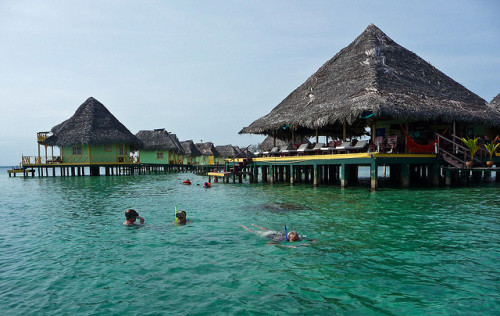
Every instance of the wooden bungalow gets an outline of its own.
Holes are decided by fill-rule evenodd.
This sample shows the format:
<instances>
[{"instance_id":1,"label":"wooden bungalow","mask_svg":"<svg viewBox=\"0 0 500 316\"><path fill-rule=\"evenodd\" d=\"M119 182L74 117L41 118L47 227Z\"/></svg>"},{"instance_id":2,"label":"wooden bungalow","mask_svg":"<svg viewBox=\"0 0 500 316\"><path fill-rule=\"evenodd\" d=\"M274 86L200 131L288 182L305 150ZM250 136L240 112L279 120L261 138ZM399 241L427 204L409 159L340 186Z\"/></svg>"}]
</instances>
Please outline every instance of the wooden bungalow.
<instances>
[{"instance_id":1,"label":"wooden bungalow","mask_svg":"<svg viewBox=\"0 0 500 316\"><path fill-rule=\"evenodd\" d=\"M165 165L182 164L182 160L184 153L182 146L175 134L170 133L163 129L145 130L140 131L135 135L143 142L144 146L139 151L139 155L141 164Z\"/></svg>"},{"instance_id":2,"label":"wooden bungalow","mask_svg":"<svg viewBox=\"0 0 500 316\"><path fill-rule=\"evenodd\" d=\"M254 180L260 173L263 181L281 181L286 178L291 183L312 180L315 185L322 183L340 183L343 188L349 183L356 182L359 167L365 166L370 168L371 188L378 187L378 166L389 167L391 182L399 182L404 188L411 183L455 183L467 178L470 170L464 170L466 161L472 158L470 153L457 136L464 137L484 136L488 129L500 127L500 111L491 106L483 99L450 78L414 53L397 44L372 23L350 44L339 52L268 113L241 130L240 133L262 134L285 140L289 139L296 145L302 137L316 137L316 143L321 144L318 137L325 136L324 144L330 144L331 148L321 148L310 155L290 157L278 157L274 155L255 159L249 167ZM369 136L369 146L357 146L354 141L343 144L338 142ZM478 160L475 173L481 173L483 161ZM483 171L486 178L489 171Z\"/></svg>"},{"instance_id":3,"label":"wooden bungalow","mask_svg":"<svg viewBox=\"0 0 500 316\"><path fill-rule=\"evenodd\" d=\"M353 42L338 53L289 95L268 114L256 120L247 127L243 128L239 133L265 134L275 137L296 139L297 136L319 136L334 137L345 139L349 137L361 137L368 131L373 143L376 136L386 138L390 135L397 136L400 152L408 152L410 143L417 152L432 152L433 148L425 146L435 141L436 133L450 135L467 136L484 135L488 127L500 127L500 112L488 106L486 101L450 78L414 53L397 44L379 29L373 23ZM415 149L415 144L422 146Z\"/></svg>"},{"instance_id":4,"label":"wooden bungalow","mask_svg":"<svg viewBox=\"0 0 500 316\"><path fill-rule=\"evenodd\" d=\"M183 164L188 165L197 165L198 163L201 159L200 158L202 155L192 140L186 140L188 141L184 141L180 142L181 145L184 153L183 156Z\"/></svg>"},{"instance_id":5,"label":"wooden bungalow","mask_svg":"<svg viewBox=\"0 0 500 316\"><path fill-rule=\"evenodd\" d=\"M216 158L217 159L221 157L221 156L215 148L214 144L211 142L207 142L203 143L196 143L195 145L200 152L202 156L198 158L200 159L198 162L199 165L213 165L217 164Z\"/></svg>"},{"instance_id":6,"label":"wooden bungalow","mask_svg":"<svg viewBox=\"0 0 500 316\"><path fill-rule=\"evenodd\" d=\"M23 157L23 167L53 164L79 166L86 166L91 167L91 174L99 174L98 166L122 164L134 164L139 163L131 153L142 147L142 142L114 117L104 105L91 96L83 103L69 119L52 128L50 133L38 133L38 143L49 147L58 146L60 151L60 156L43 159L39 157Z\"/></svg>"}]
</instances>

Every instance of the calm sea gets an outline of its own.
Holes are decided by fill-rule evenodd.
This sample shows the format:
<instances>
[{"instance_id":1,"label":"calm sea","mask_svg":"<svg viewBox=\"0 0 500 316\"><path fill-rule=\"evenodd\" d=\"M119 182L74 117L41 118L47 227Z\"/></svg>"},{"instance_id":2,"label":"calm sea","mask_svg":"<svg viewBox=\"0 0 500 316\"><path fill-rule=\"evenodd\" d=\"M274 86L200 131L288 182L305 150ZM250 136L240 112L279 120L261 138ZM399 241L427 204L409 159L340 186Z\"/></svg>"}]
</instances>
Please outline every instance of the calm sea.
<instances>
[{"instance_id":1,"label":"calm sea","mask_svg":"<svg viewBox=\"0 0 500 316\"><path fill-rule=\"evenodd\" d=\"M373 192L368 187L343 189L336 186L313 187L309 185L214 184L211 189L203 189L201 185L207 178L187 173L136 176L44 178L9 178L5 169L0 169L0 314L5 315L105 315L264 314L282 315L289 314L391 314L395 315L500 314L500 188L498 184L475 187L444 189L423 188L406 190L384 189ZM252 224L267 227L275 231L296 230L303 237L318 240L308 246L303 242L293 243L297 248L267 245L267 238L244 231L240 226ZM125 208L135 208L146 220L144 227L130 228L122 226ZM174 205L187 212L189 223L183 227L174 226ZM190 187L179 183L188 178L194 183Z\"/></svg>"}]
</instances>

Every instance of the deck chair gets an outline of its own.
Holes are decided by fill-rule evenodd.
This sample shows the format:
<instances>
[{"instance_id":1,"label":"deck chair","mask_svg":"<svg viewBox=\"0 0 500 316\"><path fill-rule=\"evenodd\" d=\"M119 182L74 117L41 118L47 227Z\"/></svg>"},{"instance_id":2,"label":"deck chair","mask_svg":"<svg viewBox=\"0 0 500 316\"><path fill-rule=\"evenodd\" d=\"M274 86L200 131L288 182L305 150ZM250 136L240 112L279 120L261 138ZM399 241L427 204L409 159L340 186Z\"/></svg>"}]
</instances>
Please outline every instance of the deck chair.
<instances>
[{"instance_id":1,"label":"deck chair","mask_svg":"<svg viewBox=\"0 0 500 316\"><path fill-rule=\"evenodd\" d=\"M342 142L338 147L337 145L333 151L333 153L345 153L351 146L351 141L342 141Z\"/></svg>"},{"instance_id":2,"label":"deck chair","mask_svg":"<svg viewBox=\"0 0 500 316\"><path fill-rule=\"evenodd\" d=\"M337 141L333 140L329 142L327 147L323 147L319 150L324 154L329 154L333 153L333 152L338 145L339 147L342 142L343 141L338 140Z\"/></svg>"},{"instance_id":3,"label":"deck chair","mask_svg":"<svg viewBox=\"0 0 500 316\"><path fill-rule=\"evenodd\" d=\"M278 152L278 154L283 156L286 153L291 150L291 145L289 144L285 144L287 145L283 145Z\"/></svg>"},{"instance_id":4,"label":"deck chair","mask_svg":"<svg viewBox=\"0 0 500 316\"><path fill-rule=\"evenodd\" d=\"M297 153L300 154L304 154L307 148L308 149L310 145L310 143L305 143L301 145L300 146L297 150Z\"/></svg>"},{"instance_id":5,"label":"deck chair","mask_svg":"<svg viewBox=\"0 0 500 316\"><path fill-rule=\"evenodd\" d=\"M266 151L262 153L263 155L267 156L272 155L279 152L279 147L273 147L270 151Z\"/></svg>"},{"instance_id":6,"label":"deck chair","mask_svg":"<svg viewBox=\"0 0 500 316\"><path fill-rule=\"evenodd\" d=\"M370 150L373 151L380 152L382 148L383 144L384 137L382 136L376 136L373 144L370 144Z\"/></svg>"},{"instance_id":7,"label":"deck chair","mask_svg":"<svg viewBox=\"0 0 500 316\"><path fill-rule=\"evenodd\" d=\"M368 145L369 141L367 140L359 140L355 145L349 148L348 147L349 152L361 152Z\"/></svg>"},{"instance_id":8,"label":"deck chair","mask_svg":"<svg viewBox=\"0 0 500 316\"><path fill-rule=\"evenodd\" d=\"M324 143L316 143L314 147L310 149L305 149L305 153L306 152L310 154L314 153L317 154L318 154L322 147L326 146L325 145Z\"/></svg>"},{"instance_id":9,"label":"deck chair","mask_svg":"<svg viewBox=\"0 0 500 316\"><path fill-rule=\"evenodd\" d=\"M387 143L386 147L387 153L396 153L397 151L397 146L398 136L396 135L389 135L387 138Z\"/></svg>"},{"instance_id":10,"label":"deck chair","mask_svg":"<svg viewBox=\"0 0 500 316\"><path fill-rule=\"evenodd\" d=\"M295 149L290 145L288 145L288 147L284 149L283 150L284 146L282 147L281 152L282 156L289 156L293 154L297 153L297 150Z\"/></svg>"}]
</instances>

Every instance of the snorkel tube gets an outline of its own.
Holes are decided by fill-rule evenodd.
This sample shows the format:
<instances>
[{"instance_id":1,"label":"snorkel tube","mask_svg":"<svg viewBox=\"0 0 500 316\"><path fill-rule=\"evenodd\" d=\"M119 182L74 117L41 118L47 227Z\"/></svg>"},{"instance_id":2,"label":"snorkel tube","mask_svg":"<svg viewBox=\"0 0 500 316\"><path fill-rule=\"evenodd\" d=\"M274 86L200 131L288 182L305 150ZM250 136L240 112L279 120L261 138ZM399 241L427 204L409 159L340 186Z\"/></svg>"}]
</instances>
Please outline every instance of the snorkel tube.
<instances>
[{"instance_id":1,"label":"snorkel tube","mask_svg":"<svg viewBox=\"0 0 500 316\"><path fill-rule=\"evenodd\" d=\"M287 233L287 229L286 225L284 225L285 230L285 234L286 240L288 243L289 241Z\"/></svg>"},{"instance_id":2,"label":"snorkel tube","mask_svg":"<svg viewBox=\"0 0 500 316\"><path fill-rule=\"evenodd\" d=\"M176 204L174 210L175 208L175 222L177 225L178 221L177 216L176 217L177 213L177 207Z\"/></svg>"}]
</instances>

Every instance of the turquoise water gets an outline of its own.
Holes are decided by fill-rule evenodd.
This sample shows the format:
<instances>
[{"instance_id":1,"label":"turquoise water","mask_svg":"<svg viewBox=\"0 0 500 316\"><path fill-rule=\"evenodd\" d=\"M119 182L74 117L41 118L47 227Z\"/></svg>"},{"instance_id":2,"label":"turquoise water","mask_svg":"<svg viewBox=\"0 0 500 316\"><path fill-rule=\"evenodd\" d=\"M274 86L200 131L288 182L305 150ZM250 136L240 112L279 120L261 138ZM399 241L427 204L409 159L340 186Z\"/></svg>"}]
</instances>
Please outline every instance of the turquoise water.
<instances>
[{"instance_id":1,"label":"turquoise water","mask_svg":"<svg viewBox=\"0 0 500 316\"><path fill-rule=\"evenodd\" d=\"M186 186L179 183L189 177L195 183L203 183L207 178L189 174L169 174L138 176L51 178L8 178L6 169L0 169L0 212L3 216L0 226L0 310L3 315L35 314L39 315L214 314L396 314L498 314L500 310L500 202L499 185L446 189L381 190L373 192L366 188L341 189L335 186L314 188L309 185L215 184L208 190L196 185ZM238 226L253 224L283 231L283 225L317 241L311 245L293 248L266 245L267 239L247 232ZM146 225L137 229L122 226L125 208L135 208L146 220ZM173 226L175 204L187 212L190 223L184 227Z\"/></svg>"}]
</instances>

